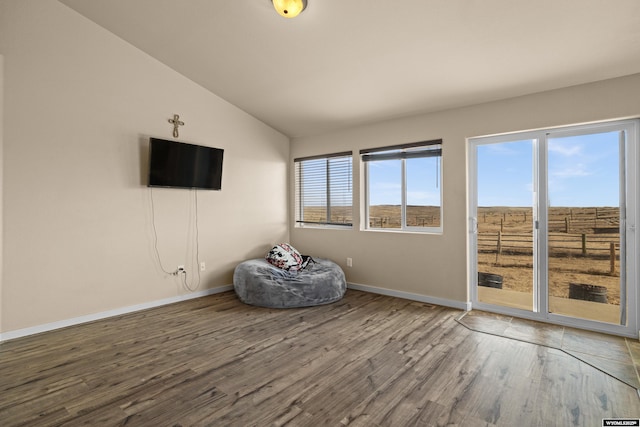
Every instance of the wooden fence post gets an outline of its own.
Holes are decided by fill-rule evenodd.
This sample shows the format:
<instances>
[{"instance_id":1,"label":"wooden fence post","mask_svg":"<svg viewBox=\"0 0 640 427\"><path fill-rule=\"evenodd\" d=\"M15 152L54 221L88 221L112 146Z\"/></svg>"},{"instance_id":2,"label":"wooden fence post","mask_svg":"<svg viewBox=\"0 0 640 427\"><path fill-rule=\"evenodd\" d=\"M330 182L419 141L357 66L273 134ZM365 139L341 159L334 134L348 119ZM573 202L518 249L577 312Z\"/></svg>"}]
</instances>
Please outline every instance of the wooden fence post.
<instances>
[{"instance_id":1,"label":"wooden fence post","mask_svg":"<svg viewBox=\"0 0 640 427\"><path fill-rule=\"evenodd\" d=\"M499 256L500 258L502 248L501 239L502 232L498 232L497 240L496 257L496 264L499 263Z\"/></svg>"},{"instance_id":2,"label":"wooden fence post","mask_svg":"<svg viewBox=\"0 0 640 427\"><path fill-rule=\"evenodd\" d=\"M615 243L611 242L610 245L610 274L613 275L615 274L615 262L616 258Z\"/></svg>"},{"instance_id":3,"label":"wooden fence post","mask_svg":"<svg viewBox=\"0 0 640 427\"><path fill-rule=\"evenodd\" d=\"M505 219L501 218L500 223L500 230L501 234L503 232L504 224L504 220Z\"/></svg>"},{"instance_id":4,"label":"wooden fence post","mask_svg":"<svg viewBox=\"0 0 640 427\"><path fill-rule=\"evenodd\" d=\"M570 227L570 219L567 217L565 217L565 233L569 233Z\"/></svg>"},{"instance_id":5,"label":"wooden fence post","mask_svg":"<svg viewBox=\"0 0 640 427\"><path fill-rule=\"evenodd\" d=\"M582 256L586 256L587 255L586 242L587 241L585 232L584 234L583 232L581 236L582 250Z\"/></svg>"}]
</instances>

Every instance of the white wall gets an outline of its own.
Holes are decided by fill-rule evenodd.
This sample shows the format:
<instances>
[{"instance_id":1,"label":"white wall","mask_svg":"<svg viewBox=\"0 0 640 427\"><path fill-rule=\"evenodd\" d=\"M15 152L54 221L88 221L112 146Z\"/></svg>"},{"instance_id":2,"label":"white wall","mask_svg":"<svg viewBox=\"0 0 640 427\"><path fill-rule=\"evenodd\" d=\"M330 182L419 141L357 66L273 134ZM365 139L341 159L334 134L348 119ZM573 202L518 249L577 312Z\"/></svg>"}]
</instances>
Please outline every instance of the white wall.
<instances>
[{"instance_id":1,"label":"white wall","mask_svg":"<svg viewBox=\"0 0 640 427\"><path fill-rule=\"evenodd\" d=\"M289 240L304 253L331 258L341 263L350 282L459 302L467 301L467 230L466 137L640 115L640 74L632 76L465 108L387 121L319 136L296 139L290 148L288 139L54 0L0 0L0 100L4 101L0 116L0 140L2 168L2 265L0 284L0 333L187 294L178 281L160 272L153 249L150 192L145 186L147 140L150 135L171 139L171 127L166 120L177 112L185 122L179 140L226 149L222 192L198 192L200 257L208 264L200 290L230 285L234 266L241 260L262 255L273 243ZM295 229L290 220L287 185L292 192L292 158L351 149L357 157L358 149L443 137L444 234L440 235L405 234L361 231L358 214L354 231ZM161 257L167 270L188 262L193 226L193 191L155 189L153 193ZM355 212L362 214L361 170L355 161ZM353 258L353 268L346 268L345 257Z\"/></svg>"},{"instance_id":2,"label":"white wall","mask_svg":"<svg viewBox=\"0 0 640 427\"><path fill-rule=\"evenodd\" d=\"M467 138L477 136L612 119L640 116L640 73L631 76L463 108L388 121L318 136L293 139L291 152L292 158L319 154L352 150L355 156L354 175L355 212L359 213L353 230L336 230L296 228L291 225L291 243L302 252L333 259L342 265L349 282L450 301L455 306L468 301L467 288ZM443 164L444 232L440 235L408 234L389 232L360 231L364 209L364 196L361 192L362 172L357 152L362 149L439 138L443 138ZM353 257L353 268L346 268L346 257ZM293 189L293 176L289 183Z\"/></svg>"},{"instance_id":3,"label":"white wall","mask_svg":"<svg viewBox=\"0 0 640 427\"><path fill-rule=\"evenodd\" d=\"M148 136L172 139L172 127L167 121L175 112L185 121L178 140L225 149L223 191L198 191L200 259L207 264L199 291L231 284L233 267L244 259L263 255L275 242L288 240L287 186L289 151L289 139L165 66L55 0L5 0L0 3L0 52L4 57L4 122L3 135L4 246L0 332L13 331L124 307L162 300L187 293L176 278L162 273L154 256L150 191L146 186ZM153 189L159 252L166 270L189 263L193 243L194 191Z\"/></svg>"}]
</instances>

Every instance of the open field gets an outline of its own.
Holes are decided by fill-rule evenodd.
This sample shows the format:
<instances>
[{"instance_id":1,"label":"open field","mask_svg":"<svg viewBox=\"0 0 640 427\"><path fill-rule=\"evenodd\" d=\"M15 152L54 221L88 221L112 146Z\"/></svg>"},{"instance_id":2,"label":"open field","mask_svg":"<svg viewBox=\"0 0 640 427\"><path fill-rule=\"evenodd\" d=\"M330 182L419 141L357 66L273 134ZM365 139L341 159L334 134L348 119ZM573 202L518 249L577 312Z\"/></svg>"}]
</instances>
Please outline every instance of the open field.
<instances>
[{"instance_id":1,"label":"open field","mask_svg":"<svg viewBox=\"0 0 640 427\"><path fill-rule=\"evenodd\" d=\"M399 205L378 205L370 207L369 222L370 228L401 228L401 210ZM424 227L438 227L440 224L440 207L436 206L416 206L408 205L406 214L407 220L407 226Z\"/></svg>"},{"instance_id":2,"label":"open field","mask_svg":"<svg viewBox=\"0 0 640 427\"><path fill-rule=\"evenodd\" d=\"M370 207L370 222L369 226L373 228L401 228L400 222L401 212L399 205L379 205ZM440 208L435 206L407 206L407 222L409 226L419 226L424 227L439 226L440 222ZM352 223L352 217L351 206L347 207L338 206L332 208L330 214L331 222L339 224L348 223ZM327 211L326 207L304 207L304 216L305 222L322 222L326 221L327 215Z\"/></svg>"},{"instance_id":3,"label":"open field","mask_svg":"<svg viewBox=\"0 0 640 427\"><path fill-rule=\"evenodd\" d=\"M327 208L320 206L305 206L303 215L299 215L304 219L304 222L311 223L327 223ZM338 206L336 207L332 207L329 213L331 223L340 224L351 224L353 220L352 210L352 206Z\"/></svg>"},{"instance_id":4,"label":"open field","mask_svg":"<svg viewBox=\"0 0 640 427\"><path fill-rule=\"evenodd\" d=\"M549 212L549 287L551 296L569 298L569 283L580 283L607 287L608 304L620 304L620 259L619 209L610 207L589 207L585 208L551 208ZM503 276L503 288L521 292L531 293L533 288L533 209L525 207L479 207L478 212L478 271L496 274ZM370 228L400 228L400 205L381 205L370 207ZM440 222L440 208L433 206L408 206L407 211L407 221L409 226L438 226ZM331 212L331 221L337 223L352 223L351 207L335 207ZM326 221L326 208L306 207L305 221Z\"/></svg>"},{"instance_id":5,"label":"open field","mask_svg":"<svg viewBox=\"0 0 640 427\"><path fill-rule=\"evenodd\" d=\"M620 304L620 254L619 213L618 208L602 207L590 208L551 208L549 214L549 289L552 296L569 298L569 283L580 283L607 287L608 304ZM478 270L503 276L503 288L528 293L532 293L533 273L533 225L531 208L480 207L478 211Z\"/></svg>"}]
</instances>

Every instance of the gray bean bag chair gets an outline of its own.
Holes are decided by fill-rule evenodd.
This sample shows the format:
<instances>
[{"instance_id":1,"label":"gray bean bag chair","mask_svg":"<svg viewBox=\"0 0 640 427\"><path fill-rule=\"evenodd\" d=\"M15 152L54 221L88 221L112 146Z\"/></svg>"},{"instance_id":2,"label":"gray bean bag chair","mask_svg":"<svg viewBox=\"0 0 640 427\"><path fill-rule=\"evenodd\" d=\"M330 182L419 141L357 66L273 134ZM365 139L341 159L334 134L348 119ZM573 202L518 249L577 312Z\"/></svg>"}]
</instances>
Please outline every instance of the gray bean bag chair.
<instances>
[{"instance_id":1,"label":"gray bean bag chair","mask_svg":"<svg viewBox=\"0 0 640 427\"><path fill-rule=\"evenodd\" d=\"M332 261L324 259L314 258L314 262L310 262L304 270L290 272L279 268L272 265L264 259L254 259L242 262L235 269L233 277L234 290L241 301L247 304L271 308L281 308L304 307L331 303L339 300L343 297L346 290L346 282L344 273L340 267Z\"/></svg>"}]
</instances>

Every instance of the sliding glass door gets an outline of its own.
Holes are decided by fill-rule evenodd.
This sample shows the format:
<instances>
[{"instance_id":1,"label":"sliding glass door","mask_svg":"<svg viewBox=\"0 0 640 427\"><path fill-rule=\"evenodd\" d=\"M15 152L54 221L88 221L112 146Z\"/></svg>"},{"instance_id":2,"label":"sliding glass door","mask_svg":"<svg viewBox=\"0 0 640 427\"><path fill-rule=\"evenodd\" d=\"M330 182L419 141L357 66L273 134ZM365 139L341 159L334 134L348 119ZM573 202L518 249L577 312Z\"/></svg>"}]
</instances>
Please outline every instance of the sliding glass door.
<instances>
[{"instance_id":1,"label":"sliding glass door","mask_svg":"<svg viewBox=\"0 0 640 427\"><path fill-rule=\"evenodd\" d=\"M477 145L477 207L473 225L476 232L476 271L478 301L489 304L493 304L533 311L534 297L535 248L534 227L535 216L533 190L532 188L535 140L516 140Z\"/></svg>"},{"instance_id":2,"label":"sliding glass door","mask_svg":"<svg viewBox=\"0 0 640 427\"><path fill-rule=\"evenodd\" d=\"M636 217L637 151L638 120L607 123L474 139L470 140L470 288L473 306L482 309L630 336L637 335L636 315L637 305L636 293L637 245L635 230Z\"/></svg>"},{"instance_id":3,"label":"sliding glass door","mask_svg":"<svg viewBox=\"0 0 640 427\"><path fill-rule=\"evenodd\" d=\"M579 318L616 324L625 321L624 316L626 308L625 293L626 250L624 242L625 233L621 231L626 211L624 192L625 185L624 132L619 130L597 133L551 134L547 141L547 200L547 245L549 312Z\"/></svg>"}]
</instances>

